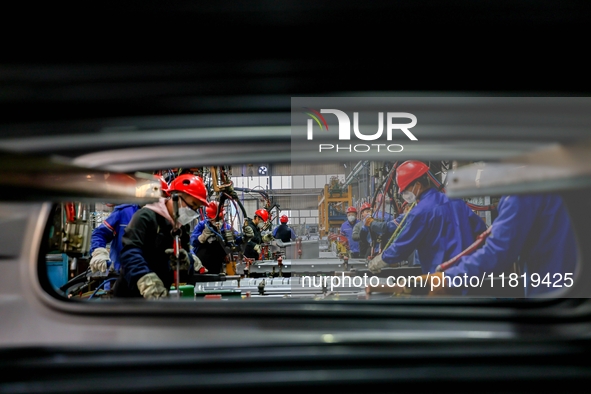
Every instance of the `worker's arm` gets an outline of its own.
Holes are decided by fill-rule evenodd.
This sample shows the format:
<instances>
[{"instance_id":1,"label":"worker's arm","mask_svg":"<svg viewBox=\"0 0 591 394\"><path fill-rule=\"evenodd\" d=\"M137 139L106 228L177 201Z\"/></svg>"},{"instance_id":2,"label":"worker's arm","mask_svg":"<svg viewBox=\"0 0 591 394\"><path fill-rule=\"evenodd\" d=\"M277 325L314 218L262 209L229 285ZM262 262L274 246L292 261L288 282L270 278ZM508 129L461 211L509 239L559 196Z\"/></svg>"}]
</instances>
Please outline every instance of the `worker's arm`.
<instances>
[{"instance_id":1,"label":"worker's arm","mask_svg":"<svg viewBox=\"0 0 591 394\"><path fill-rule=\"evenodd\" d=\"M190 243L193 248L194 248L196 252L202 244L199 240L199 236L203 233L203 231L205 228L205 221L200 221L195 227L190 237Z\"/></svg>"},{"instance_id":2,"label":"worker's arm","mask_svg":"<svg viewBox=\"0 0 591 394\"><path fill-rule=\"evenodd\" d=\"M97 248L105 248L107 244L113 240L115 236L117 227L118 227L120 219L120 211L116 210L109 215L100 225L93 230L91 237L91 241L90 254Z\"/></svg>"},{"instance_id":3,"label":"worker's arm","mask_svg":"<svg viewBox=\"0 0 591 394\"><path fill-rule=\"evenodd\" d=\"M491 235L487 238L484 246L472 254L461 258L458 263L445 271L445 275L452 276L461 275L465 273L469 276L479 275L483 273L502 272L508 268L516 261L531 230L535 219L535 204L525 198L514 196L504 197L499 206L499 215L493 223Z\"/></svg>"},{"instance_id":4,"label":"worker's arm","mask_svg":"<svg viewBox=\"0 0 591 394\"><path fill-rule=\"evenodd\" d=\"M143 255L144 246L155 241L156 236L158 233L158 224L154 217L157 214L150 210L144 210L133 216L127 227L122 239L123 247L121 257L121 265L125 273L124 276L129 285L134 285L143 276L150 272L148 265Z\"/></svg>"},{"instance_id":5,"label":"worker's arm","mask_svg":"<svg viewBox=\"0 0 591 394\"><path fill-rule=\"evenodd\" d=\"M352 233L352 240L353 240L358 242L361 238L361 231L363 226L363 222L358 222L354 227Z\"/></svg>"},{"instance_id":6,"label":"worker's arm","mask_svg":"<svg viewBox=\"0 0 591 394\"><path fill-rule=\"evenodd\" d=\"M398 226L397 222L390 220L392 221L379 222L381 221L372 221L369 228L370 228L371 232L372 232L377 235L388 234L393 234L396 229Z\"/></svg>"},{"instance_id":7,"label":"worker's arm","mask_svg":"<svg viewBox=\"0 0 591 394\"><path fill-rule=\"evenodd\" d=\"M422 215L415 216L411 211L408 215L404 223L402 224L403 228L396 239L391 244L382 254L383 261L387 264L394 264L406 260L409 255L415 250L417 249L424 236L424 231L427 229L426 216Z\"/></svg>"},{"instance_id":8,"label":"worker's arm","mask_svg":"<svg viewBox=\"0 0 591 394\"><path fill-rule=\"evenodd\" d=\"M262 241L259 232L254 230L252 226L248 225L250 227L254 235L246 242L244 254L248 257L253 258L258 258L260 251L260 244Z\"/></svg>"}]
</instances>

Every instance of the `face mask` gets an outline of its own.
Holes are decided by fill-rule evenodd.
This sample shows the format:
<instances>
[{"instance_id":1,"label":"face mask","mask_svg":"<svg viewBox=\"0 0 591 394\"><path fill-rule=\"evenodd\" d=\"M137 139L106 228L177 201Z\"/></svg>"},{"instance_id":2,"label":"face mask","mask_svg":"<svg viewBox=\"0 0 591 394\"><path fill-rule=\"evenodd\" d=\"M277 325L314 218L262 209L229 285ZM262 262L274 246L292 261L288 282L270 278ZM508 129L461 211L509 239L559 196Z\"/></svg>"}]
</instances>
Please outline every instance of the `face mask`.
<instances>
[{"instance_id":1,"label":"face mask","mask_svg":"<svg viewBox=\"0 0 591 394\"><path fill-rule=\"evenodd\" d=\"M179 224L184 225L185 225L189 223L193 220L197 218L198 214L196 212L189 208L185 207L181 207L180 209L179 207L179 216L177 220Z\"/></svg>"},{"instance_id":2,"label":"face mask","mask_svg":"<svg viewBox=\"0 0 591 394\"><path fill-rule=\"evenodd\" d=\"M259 222L257 225L258 228L261 229L263 228L265 223L263 222Z\"/></svg>"},{"instance_id":3,"label":"face mask","mask_svg":"<svg viewBox=\"0 0 591 394\"><path fill-rule=\"evenodd\" d=\"M416 196L413 192L409 190L406 190L401 193L402 198L409 204L411 204L415 202L416 200ZM413 185L413 189L414 191L414 187Z\"/></svg>"},{"instance_id":4,"label":"face mask","mask_svg":"<svg viewBox=\"0 0 591 394\"><path fill-rule=\"evenodd\" d=\"M354 222L356 218L356 216L354 215L348 215L347 217L349 222Z\"/></svg>"}]
</instances>

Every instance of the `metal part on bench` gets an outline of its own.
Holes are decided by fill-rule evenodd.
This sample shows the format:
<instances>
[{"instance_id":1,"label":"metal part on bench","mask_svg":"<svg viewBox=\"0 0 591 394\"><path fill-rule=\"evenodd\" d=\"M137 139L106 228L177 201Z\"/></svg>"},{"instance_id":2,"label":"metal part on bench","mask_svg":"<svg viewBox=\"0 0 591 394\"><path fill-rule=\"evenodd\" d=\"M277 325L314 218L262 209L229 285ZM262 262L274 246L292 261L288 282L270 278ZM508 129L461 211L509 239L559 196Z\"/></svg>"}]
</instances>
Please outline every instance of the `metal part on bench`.
<instances>
[{"instance_id":1,"label":"metal part on bench","mask_svg":"<svg viewBox=\"0 0 591 394\"><path fill-rule=\"evenodd\" d=\"M353 274L363 275L364 272L371 276L372 275L368 269L368 262L363 259L348 259L347 263L340 259L336 258L330 259L323 258L321 259L286 259L282 261L281 273L288 276L311 274L329 274L333 275L336 272L349 272ZM272 260L263 260L261 261L255 261L250 268L250 274L266 275L279 274L279 262ZM420 266L406 266L402 265L388 268L382 270L383 272L375 276L385 277L392 275L421 275L422 273Z\"/></svg>"},{"instance_id":2,"label":"metal part on bench","mask_svg":"<svg viewBox=\"0 0 591 394\"><path fill-rule=\"evenodd\" d=\"M195 288L195 293L222 291L239 289L244 296L247 292L254 296L259 295L280 297L313 297L336 293L344 295L353 295L364 294L365 288L361 280L354 281L353 278L345 277L344 282L339 277L341 283L331 282L329 279L324 281L322 276L318 276L305 279L301 277L279 278L244 278L239 281L235 280L215 282L210 282L196 283Z\"/></svg>"},{"instance_id":3,"label":"metal part on bench","mask_svg":"<svg viewBox=\"0 0 591 394\"><path fill-rule=\"evenodd\" d=\"M350 259L346 265L341 259L286 259L282 261L282 273L285 274L325 273L333 273L336 271L359 270L367 270L367 262L363 260ZM250 270L251 274L275 273L279 273L279 262L272 260L264 260L262 261L256 261L251 265Z\"/></svg>"}]
</instances>

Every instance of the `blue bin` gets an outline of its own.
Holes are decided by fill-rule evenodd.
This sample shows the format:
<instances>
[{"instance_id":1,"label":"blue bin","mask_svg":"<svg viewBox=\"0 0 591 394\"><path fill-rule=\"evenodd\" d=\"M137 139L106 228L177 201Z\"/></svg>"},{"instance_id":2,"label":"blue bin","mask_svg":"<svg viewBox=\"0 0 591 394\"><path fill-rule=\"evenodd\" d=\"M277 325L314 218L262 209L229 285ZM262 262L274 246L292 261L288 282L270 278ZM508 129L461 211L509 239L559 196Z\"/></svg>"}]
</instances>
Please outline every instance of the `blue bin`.
<instances>
[{"instance_id":1,"label":"blue bin","mask_svg":"<svg viewBox=\"0 0 591 394\"><path fill-rule=\"evenodd\" d=\"M67 254L64 253L60 254L46 255L46 260L47 274L50 282L55 289L57 289L65 284L68 280L68 274L69 270L68 263L68 258Z\"/></svg>"}]
</instances>

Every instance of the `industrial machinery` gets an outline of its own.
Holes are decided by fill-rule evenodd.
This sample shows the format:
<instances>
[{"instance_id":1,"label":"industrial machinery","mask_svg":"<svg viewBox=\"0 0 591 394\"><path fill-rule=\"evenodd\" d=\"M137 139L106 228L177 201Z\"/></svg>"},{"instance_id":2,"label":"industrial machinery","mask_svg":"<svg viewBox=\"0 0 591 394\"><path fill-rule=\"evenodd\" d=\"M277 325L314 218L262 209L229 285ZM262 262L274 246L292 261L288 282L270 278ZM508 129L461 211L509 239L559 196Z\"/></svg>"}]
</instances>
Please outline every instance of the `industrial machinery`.
<instances>
[{"instance_id":1,"label":"industrial machinery","mask_svg":"<svg viewBox=\"0 0 591 394\"><path fill-rule=\"evenodd\" d=\"M321 238L327 235L333 230L336 231L346 219L346 214L345 212L348 207L353 205L352 192L351 184L346 187L342 187L337 178L332 178L330 185L325 185L323 190L318 200L319 219L318 217L319 226L318 230Z\"/></svg>"}]
</instances>

